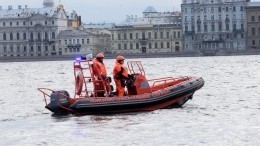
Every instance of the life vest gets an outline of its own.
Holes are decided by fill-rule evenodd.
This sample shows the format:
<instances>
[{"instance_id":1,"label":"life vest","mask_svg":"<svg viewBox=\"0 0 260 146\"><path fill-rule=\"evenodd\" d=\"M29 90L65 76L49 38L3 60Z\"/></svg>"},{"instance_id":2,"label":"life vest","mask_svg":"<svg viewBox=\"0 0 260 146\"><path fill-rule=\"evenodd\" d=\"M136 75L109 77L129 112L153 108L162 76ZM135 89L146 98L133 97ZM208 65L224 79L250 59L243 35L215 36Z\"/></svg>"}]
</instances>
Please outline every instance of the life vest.
<instances>
[{"instance_id":1,"label":"life vest","mask_svg":"<svg viewBox=\"0 0 260 146\"><path fill-rule=\"evenodd\" d=\"M125 68L125 66L121 64L116 61L114 66L113 73L114 78L122 78L123 75L125 77L128 78L128 70L126 66Z\"/></svg>"},{"instance_id":2,"label":"life vest","mask_svg":"<svg viewBox=\"0 0 260 146\"><path fill-rule=\"evenodd\" d=\"M99 75L103 76L107 76L107 74L105 64L100 62L95 58L93 61L94 68L93 69L95 75L101 74Z\"/></svg>"}]
</instances>

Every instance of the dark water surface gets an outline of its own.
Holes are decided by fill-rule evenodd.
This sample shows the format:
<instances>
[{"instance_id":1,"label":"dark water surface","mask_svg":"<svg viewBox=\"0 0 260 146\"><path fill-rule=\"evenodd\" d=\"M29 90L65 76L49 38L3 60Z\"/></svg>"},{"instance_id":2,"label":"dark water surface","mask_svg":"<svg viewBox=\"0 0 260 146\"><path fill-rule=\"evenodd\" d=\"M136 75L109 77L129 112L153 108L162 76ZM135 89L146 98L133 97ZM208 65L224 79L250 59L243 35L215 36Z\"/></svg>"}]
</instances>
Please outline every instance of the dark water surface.
<instances>
[{"instance_id":1,"label":"dark water surface","mask_svg":"<svg viewBox=\"0 0 260 146\"><path fill-rule=\"evenodd\" d=\"M109 115L70 116L59 117L55 116L44 107L44 102L42 94L36 90L40 87L45 87L53 89L65 89L72 95L74 94L73 61L24 62L0 63L0 146L19 145L97 145L141 145L146 146L155 145L226 145L239 146L243 145L260 146L260 56L237 56L229 57L160 58L138 59L143 63L148 79L171 76L190 75L199 76L203 77L206 83L203 88L195 93L193 100L187 102L183 108L158 110L151 112L123 114ZM109 74L111 72L114 60L105 60Z\"/></svg>"}]
</instances>

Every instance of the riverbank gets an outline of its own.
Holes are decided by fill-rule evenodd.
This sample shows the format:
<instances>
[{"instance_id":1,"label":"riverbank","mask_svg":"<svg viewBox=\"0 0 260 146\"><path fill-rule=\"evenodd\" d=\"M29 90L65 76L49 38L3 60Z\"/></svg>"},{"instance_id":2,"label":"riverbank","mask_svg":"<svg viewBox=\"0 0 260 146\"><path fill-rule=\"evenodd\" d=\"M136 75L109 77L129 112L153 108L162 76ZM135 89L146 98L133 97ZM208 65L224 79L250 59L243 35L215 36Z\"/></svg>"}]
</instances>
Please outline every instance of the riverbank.
<instances>
[{"instance_id":1,"label":"riverbank","mask_svg":"<svg viewBox=\"0 0 260 146\"><path fill-rule=\"evenodd\" d=\"M231 56L250 55L260 55L260 50L253 50L233 51L226 51L222 50L220 51L212 51L202 52L198 51L194 52L184 52L178 53L174 52L158 53L138 53L110 54L105 54L105 58L108 59L112 59L116 58L116 56L121 55L122 55L126 58L158 58L177 57L194 57L213 56ZM0 57L0 62L21 62L40 61L57 61L74 60L75 58L81 56L79 55L59 55L55 56L26 56L4 57ZM81 54L84 55L86 54Z\"/></svg>"}]
</instances>

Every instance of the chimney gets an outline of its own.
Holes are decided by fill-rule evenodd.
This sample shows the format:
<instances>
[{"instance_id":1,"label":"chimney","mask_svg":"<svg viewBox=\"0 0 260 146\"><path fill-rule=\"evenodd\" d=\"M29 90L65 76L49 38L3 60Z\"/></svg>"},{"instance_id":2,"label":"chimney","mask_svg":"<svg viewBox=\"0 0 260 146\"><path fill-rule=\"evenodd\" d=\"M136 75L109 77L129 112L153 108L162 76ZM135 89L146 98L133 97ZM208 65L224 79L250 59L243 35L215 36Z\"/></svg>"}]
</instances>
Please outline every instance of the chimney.
<instances>
[{"instance_id":1,"label":"chimney","mask_svg":"<svg viewBox=\"0 0 260 146\"><path fill-rule=\"evenodd\" d=\"M21 5L18 5L18 9L21 9Z\"/></svg>"}]
</instances>

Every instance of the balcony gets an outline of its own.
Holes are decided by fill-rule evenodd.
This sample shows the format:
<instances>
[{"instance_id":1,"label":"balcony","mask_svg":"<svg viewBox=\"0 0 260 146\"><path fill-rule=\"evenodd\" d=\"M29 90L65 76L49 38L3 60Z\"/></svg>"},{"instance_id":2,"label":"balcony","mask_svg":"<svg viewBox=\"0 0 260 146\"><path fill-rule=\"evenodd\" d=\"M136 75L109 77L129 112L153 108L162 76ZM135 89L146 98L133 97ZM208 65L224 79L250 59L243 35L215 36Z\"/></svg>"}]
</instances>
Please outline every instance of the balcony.
<instances>
[{"instance_id":1,"label":"balcony","mask_svg":"<svg viewBox=\"0 0 260 146\"><path fill-rule=\"evenodd\" d=\"M195 31L185 31L185 33L184 31L185 35L190 35L195 34Z\"/></svg>"},{"instance_id":2,"label":"balcony","mask_svg":"<svg viewBox=\"0 0 260 146\"><path fill-rule=\"evenodd\" d=\"M205 39L204 38L203 43L215 43L224 42L224 39L223 38L220 38L216 39Z\"/></svg>"},{"instance_id":3,"label":"balcony","mask_svg":"<svg viewBox=\"0 0 260 146\"><path fill-rule=\"evenodd\" d=\"M70 48L74 48L75 47L76 48L81 47L81 44L68 44L67 47Z\"/></svg>"}]
</instances>

